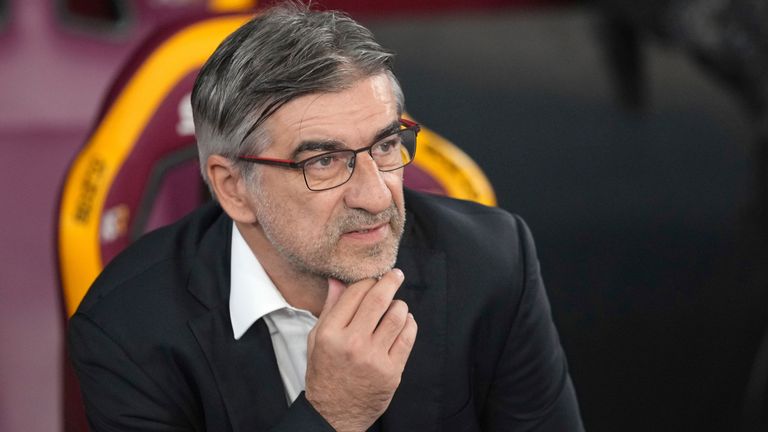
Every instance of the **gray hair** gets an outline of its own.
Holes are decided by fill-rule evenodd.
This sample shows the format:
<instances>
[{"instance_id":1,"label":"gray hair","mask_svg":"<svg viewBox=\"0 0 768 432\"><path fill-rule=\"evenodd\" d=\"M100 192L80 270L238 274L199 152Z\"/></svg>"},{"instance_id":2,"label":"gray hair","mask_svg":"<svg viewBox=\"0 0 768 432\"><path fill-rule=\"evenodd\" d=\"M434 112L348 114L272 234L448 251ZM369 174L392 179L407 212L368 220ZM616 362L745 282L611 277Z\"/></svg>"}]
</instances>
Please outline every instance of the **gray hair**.
<instances>
[{"instance_id":1,"label":"gray hair","mask_svg":"<svg viewBox=\"0 0 768 432\"><path fill-rule=\"evenodd\" d=\"M257 154L267 146L269 138L262 125L270 116L286 103L295 98L312 93L341 91L350 87L360 79L383 73L391 78L400 114L403 110L404 96L392 70L393 53L382 48L375 40L371 32L344 14L336 11L313 11L307 6L295 1L290 1L266 10L241 27L225 39L201 69L192 91L192 105L201 169L204 180L210 185L205 168L208 157L215 153L234 160L242 173L251 177L251 164L239 163L235 158L246 153Z\"/></svg>"}]
</instances>

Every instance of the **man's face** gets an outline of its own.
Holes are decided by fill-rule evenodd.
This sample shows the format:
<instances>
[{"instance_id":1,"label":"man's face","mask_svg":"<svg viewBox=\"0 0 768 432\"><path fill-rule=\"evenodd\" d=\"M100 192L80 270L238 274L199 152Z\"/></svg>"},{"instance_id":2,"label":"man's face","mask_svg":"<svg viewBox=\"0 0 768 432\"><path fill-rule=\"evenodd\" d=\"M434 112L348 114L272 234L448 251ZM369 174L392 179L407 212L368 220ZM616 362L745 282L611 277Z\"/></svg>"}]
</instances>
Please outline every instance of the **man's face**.
<instances>
[{"instance_id":1,"label":"man's face","mask_svg":"<svg viewBox=\"0 0 768 432\"><path fill-rule=\"evenodd\" d=\"M348 283L382 274L393 267L403 229L405 216L402 186L402 170L380 172L368 153L358 153L354 173L348 182L336 188L318 192L308 190L301 171L265 166L257 167L261 171L250 188L252 195L251 205L261 230L280 259L294 270L324 277L333 277ZM319 152L300 149L317 147L317 143L328 143L337 149L357 149L371 145L398 121L398 109L391 82L384 74L358 80L351 88L340 92L315 94L296 98L279 109L265 124L272 142L260 156L283 159L302 160Z\"/></svg>"}]
</instances>

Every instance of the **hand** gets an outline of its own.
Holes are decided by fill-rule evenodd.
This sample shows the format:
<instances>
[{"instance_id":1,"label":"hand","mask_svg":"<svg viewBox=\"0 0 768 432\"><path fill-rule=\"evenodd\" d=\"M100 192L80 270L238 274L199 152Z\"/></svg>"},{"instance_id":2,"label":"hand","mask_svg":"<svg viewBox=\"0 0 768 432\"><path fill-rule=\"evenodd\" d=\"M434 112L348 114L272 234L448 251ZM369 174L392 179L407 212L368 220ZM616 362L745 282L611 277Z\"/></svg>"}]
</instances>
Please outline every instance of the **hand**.
<instances>
[{"instance_id":1,"label":"hand","mask_svg":"<svg viewBox=\"0 0 768 432\"><path fill-rule=\"evenodd\" d=\"M330 279L327 298L317 323L310 333L308 339L308 357L306 377L306 398L321 415L339 432L361 432L370 427L387 408L400 382L402 373L416 338L417 325L405 302L392 298L404 279L400 269L394 269L383 276L380 280L370 279L363 280L346 287L338 280Z\"/></svg>"}]
</instances>

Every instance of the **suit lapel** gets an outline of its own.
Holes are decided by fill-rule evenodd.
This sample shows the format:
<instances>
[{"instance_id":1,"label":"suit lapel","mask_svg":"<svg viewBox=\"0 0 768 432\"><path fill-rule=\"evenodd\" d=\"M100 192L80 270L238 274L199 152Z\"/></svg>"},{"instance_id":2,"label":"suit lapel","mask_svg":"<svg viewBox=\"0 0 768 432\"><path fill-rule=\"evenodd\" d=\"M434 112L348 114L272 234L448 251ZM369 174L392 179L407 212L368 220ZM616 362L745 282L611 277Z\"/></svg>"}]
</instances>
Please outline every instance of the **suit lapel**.
<instances>
[{"instance_id":1,"label":"suit lapel","mask_svg":"<svg viewBox=\"0 0 768 432\"><path fill-rule=\"evenodd\" d=\"M266 430L278 422L287 409L287 402L274 353L268 328L262 320L257 321L238 341L234 339L229 312L230 260L232 221L223 214L201 241L188 285L189 291L204 305L209 309L207 313L189 321L189 325L210 366L221 393L224 404L235 431Z\"/></svg>"},{"instance_id":2,"label":"suit lapel","mask_svg":"<svg viewBox=\"0 0 768 432\"><path fill-rule=\"evenodd\" d=\"M266 430L277 424L287 409L287 402L284 389L274 355L270 335L267 327L262 320L257 321L238 341L233 338L228 311L223 307L190 322L190 326L207 358L219 387L227 411L235 431Z\"/></svg>"},{"instance_id":3,"label":"suit lapel","mask_svg":"<svg viewBox=\"0 0 768 432\"><path fill-rule=\"evenodd\" d=\"M405 282L396 296L406 302L418 325L418 333L415 344L405 368L400 385L394 396L389 408L382 417L380 422L382 431L425 431L436 430L440 416L443 373L444 346L446 327L446 277L445 258L443 253L431 250L400 246L397 266L405 273Z\"/></svg>"}]
</instances>

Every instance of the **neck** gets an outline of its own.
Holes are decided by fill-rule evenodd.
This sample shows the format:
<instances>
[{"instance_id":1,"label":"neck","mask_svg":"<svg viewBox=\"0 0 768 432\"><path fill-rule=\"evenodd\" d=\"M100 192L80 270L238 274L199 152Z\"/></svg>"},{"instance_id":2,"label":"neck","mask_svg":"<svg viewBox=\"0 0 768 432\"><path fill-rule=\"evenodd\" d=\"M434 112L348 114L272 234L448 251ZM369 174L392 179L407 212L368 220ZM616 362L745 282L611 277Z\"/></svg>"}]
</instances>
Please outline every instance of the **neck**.
<instances>
[{"instance_id":1,"label":"neck","mask_svg":"<svg viewBox=\"0 0 768 432\"><path fill-rule=\"evenodd\" d=\"M328 285L327 279L300 270L291 265L271 244L257 224L243 224L239 222L235 222L238 229L251 250L257 258L267 274L288 303L293 307L310 311L314 316L319 317L327 295Z\"/></svg>"}]
</instances>

